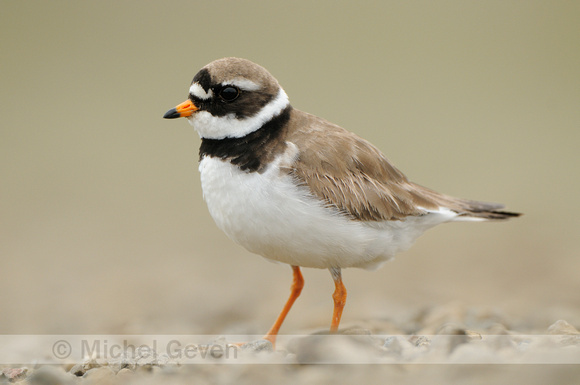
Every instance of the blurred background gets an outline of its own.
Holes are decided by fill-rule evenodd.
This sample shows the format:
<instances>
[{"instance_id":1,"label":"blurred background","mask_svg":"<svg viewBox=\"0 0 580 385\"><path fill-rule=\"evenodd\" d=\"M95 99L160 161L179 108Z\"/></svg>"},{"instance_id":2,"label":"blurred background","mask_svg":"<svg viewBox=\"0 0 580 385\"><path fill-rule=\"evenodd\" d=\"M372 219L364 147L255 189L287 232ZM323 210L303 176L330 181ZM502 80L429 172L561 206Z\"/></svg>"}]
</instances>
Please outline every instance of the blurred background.
<instances>
[{"instance_id":1,"label":"blurred background","mask_svg":"<svg viewBox=\"0 0 580 385\"><path fill-rule=\"evenodd\" d=\"M292 273L287 266L270 263L231 242L214 224L203 201L197 169L199 138L187 121L166 121L161 115L186 98L191 78L204 64L225 56L241 56L263 65L282 83L293 106L330 120L371 141L413 181L450 195L502 203L526 216L504 223L455 223L437 227L421 237L413 248L376 272L348 269L342 273L349 295L342 324L350 325L375 319L401 320L423 309L454 303L506 313L515 319L513 329L544 329L559 318L580 325L580 199L580 55L579 2L533 0L470 2L243 1L98 1L3 1L0 16L0 304L0 333L131 333L187 334L262 333L268 329L287 298ZM328 271L305 269L306 287L282 329L282 334L327 328L331 317L333 283Z\"/></svg>"}]
</instances>

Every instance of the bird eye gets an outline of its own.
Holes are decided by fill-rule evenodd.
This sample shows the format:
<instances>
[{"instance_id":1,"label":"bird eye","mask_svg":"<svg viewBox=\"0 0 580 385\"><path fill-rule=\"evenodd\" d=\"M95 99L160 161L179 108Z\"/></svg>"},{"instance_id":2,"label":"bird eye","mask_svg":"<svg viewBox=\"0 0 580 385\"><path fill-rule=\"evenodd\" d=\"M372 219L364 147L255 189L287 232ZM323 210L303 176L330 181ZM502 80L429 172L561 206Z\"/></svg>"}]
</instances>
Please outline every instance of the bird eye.
<instances>
[{"instance_id":1,"label":"bird eye","mask_svg":"<svg viewBox=\"0 0 580 385\"><path fill-rule=\"evenodd\" d=\"M219 96L226 102L230 102L234 100L238 97L240 93L238 89L232 86L226 86L219 92Z\"/></svg>"}]
</instances>

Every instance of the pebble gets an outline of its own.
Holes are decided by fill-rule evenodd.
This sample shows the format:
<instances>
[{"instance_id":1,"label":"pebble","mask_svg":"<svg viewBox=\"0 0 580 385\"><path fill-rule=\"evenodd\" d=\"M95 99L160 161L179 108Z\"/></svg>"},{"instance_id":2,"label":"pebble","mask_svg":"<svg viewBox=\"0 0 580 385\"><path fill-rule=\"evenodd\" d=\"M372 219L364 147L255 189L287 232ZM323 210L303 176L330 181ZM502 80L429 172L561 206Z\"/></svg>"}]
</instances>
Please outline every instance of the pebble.
<instances>
[{"instance_id":1,"label":"pebble","mask_svg":"<svg viewBox=\"0 0 580 385\"><path fill-rule=\"evenodd\" d=\"M122 368L124 369L120 369L117 373L117 377L120 378L127 378L133 375L134 374L132 370L127 368Z\"/></svg>"},{"instance_id":2,"label":"pebble","mask_svg":"<svg viewBox=\"0 0 580 385\"><path fill-rule=\"evenodd\" d=\"M564 320L558 320L548 328L548 332L553 335L580 335L580 333L575 327Z\"/></svg>"},{"instance_id":3,"label":"pebble","mask_svg":"<svg viewBox=\"0 0 580 385\"><path fill-rule=\"evenodd\" d=\"M88 384L97 384L101 385L106 384L110 382L114 379L115 375L114 371L110 367L106 366L95 368L89 370L83 375L83 379L85 379Z\"/></svg>"},{"instance_id":4,"label":"pebble","mask_svg":"<svg viewBox=\"0 0 580 385\"><path fill-rule=\"evenodd\" d=\"M92 369L102 366L95 360L94 359L90 359L83 362L79 364L74 365L70 370L70 373L74 374L74 375L79 377L83 376L86 372Z\"/></svg>"},{"instance_id":5,"label":"pebble","mask_svg":"<svg viewBox=\"0 0 580 385\"><path fill-rule=\"evenodd\" d=\"M110 362L108 366L116 373L117 373L122 370L126 369L130 371L135 371L137 365L133 359L129 358L125 358L123 359L122 359Z\"/></svg>"},{"instance_id":6,"label":"pebble","mask_svg":"<svg viewBox=\"0 0 580 385\"><path fill-rule=\"evenodd\" d=\"M2 370L2 372L3 376L11 382L16 382L22 380L27 377L28 369L27 367L22 367L20 368L7 368Z\"/></svg>"},{"instance_id":7,"label":"pebble","mask_svg":"<svg viewBox=\"0 0 580 385\"><path fill-rule=\"evenodd\" d=\"M558 320L548 328L548 333L552 335L556 335L561 336L559 342L563 345L580 345L580 333L574 326L563 320Z\"/></svg>"},{"instance_id":8,"label":"pebble","mask_svg":"<svg viewBox=\"0 0 580 385\"><path fill-rule=\"evenodd\" d=\"M248 352L256 352L254 353L263 352L272 352L274 351L272 343L269 341L264 339L260 339L260 340L253 341L243 344L241 347L242 350Z\"/></svg>"}]
</instances>

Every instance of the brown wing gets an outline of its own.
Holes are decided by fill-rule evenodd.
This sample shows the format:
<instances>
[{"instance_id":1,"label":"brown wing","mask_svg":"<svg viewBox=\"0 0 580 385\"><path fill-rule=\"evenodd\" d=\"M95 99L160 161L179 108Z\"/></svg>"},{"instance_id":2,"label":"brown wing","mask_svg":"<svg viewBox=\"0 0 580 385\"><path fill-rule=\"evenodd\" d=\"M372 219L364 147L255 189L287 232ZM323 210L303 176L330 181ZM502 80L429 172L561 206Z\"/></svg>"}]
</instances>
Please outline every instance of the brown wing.
<instances>
[{"instance_id":1,"label":"brown wing","mask_svg":"<svg viewBox=\"0 0 580 385\"><path fill-rule=\"evenodd\" d=\"M446 196L411 182L385 158L383 154L370 143L338 126L309 114L294 110L292 120L294 127L289 127L287 140L295 144L300 151L295 161L287 170L301 183L307 186L313 194L357 220L370 221L399 220L409 216L424 215L426 210L436 210L440 207L445 207L467 216L476 216L489 219L502 219L513 214L497 211L502 205L471 201Z\"/></svg>"},{"instance_id":2,"label":"brown wing","mask_svg":"<svg viewBox=\"0 0 580 385\"><path fill-rule=\"evenodd\" d=\"M413 186L401 172L391 165L381 152L365 140L335 125L314 116L295 110L293 122L296 126L291 128L287 140L296 144L300 151L295 163L288 169L300 182L309 187L313 194L358 220L377 221L401 219L410 215L420 215L424 213L418 206L429 209L437 209L435 201L416 192Z\"/></svg>"}]
</instances>

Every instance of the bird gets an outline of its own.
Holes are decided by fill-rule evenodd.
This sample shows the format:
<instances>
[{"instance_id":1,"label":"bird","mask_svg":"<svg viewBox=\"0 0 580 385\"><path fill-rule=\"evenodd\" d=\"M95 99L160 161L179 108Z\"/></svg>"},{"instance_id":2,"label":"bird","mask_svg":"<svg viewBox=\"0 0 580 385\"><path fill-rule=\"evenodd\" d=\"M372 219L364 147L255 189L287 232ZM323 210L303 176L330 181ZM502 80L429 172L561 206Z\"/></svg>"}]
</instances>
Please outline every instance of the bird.
<instances>
[{"instance_id":1,"label":"bird","mask_svg":"<svg viewBox=\"0 0 580 385\"><path fill-rule=\"evenodd\" d=\"M204 200L215 223L231 239L249 251L270 260L290 265L293 273L290 296L271 328L263 337L274 346L281 326L304 285L301 267L328 269L335 285L330 333L337 333L348 293L342 279L342 268L376 269L410 247L421 234L438 224L456 221L502 221L522 214L501 210L505 205L457 198L442 194L412 182L387 159L380 150L364 139L331 122L292 107L286 93L275 77L263 67L247 59L228 57L213 61L199 70L192 80L186 101L167 111L163 117L167 119L185 117L200 136L199 169Z\"/></svg>"}]
</instances>

